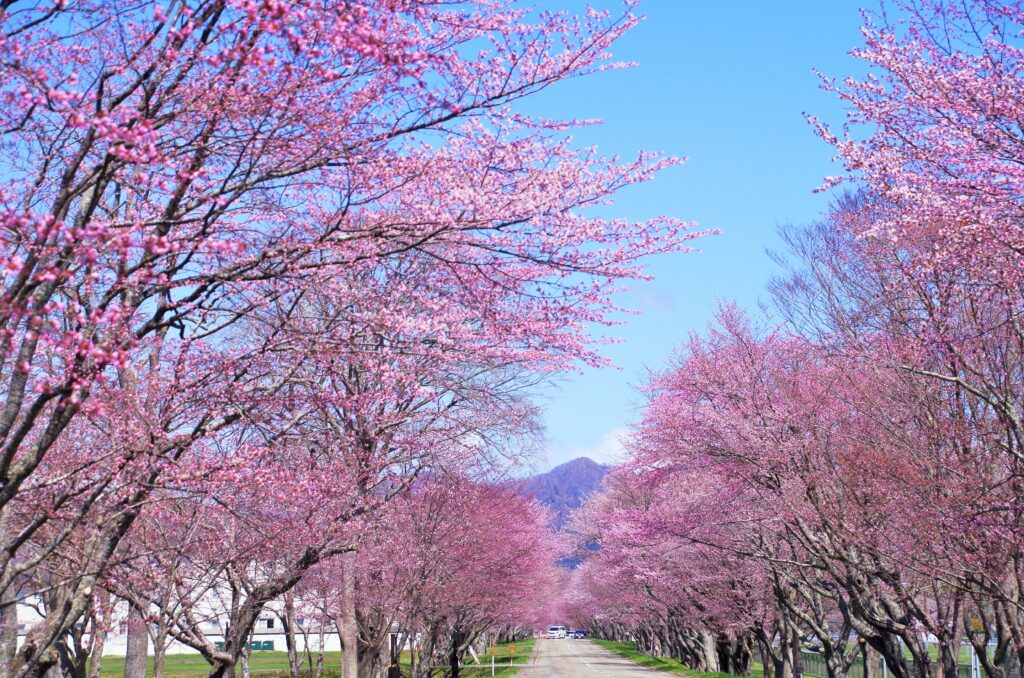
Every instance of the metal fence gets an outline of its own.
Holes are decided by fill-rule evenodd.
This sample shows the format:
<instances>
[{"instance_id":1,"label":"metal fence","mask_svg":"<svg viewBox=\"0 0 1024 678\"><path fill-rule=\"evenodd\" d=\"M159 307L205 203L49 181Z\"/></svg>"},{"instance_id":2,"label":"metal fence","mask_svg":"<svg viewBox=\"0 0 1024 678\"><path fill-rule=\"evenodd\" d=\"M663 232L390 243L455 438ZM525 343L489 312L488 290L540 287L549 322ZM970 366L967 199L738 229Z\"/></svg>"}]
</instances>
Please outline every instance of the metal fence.
<instances>
[{"instance_id":1,"label":"metal fence","mask_svg":"<svg viewBox=\"0 0 1024 678\"><path fill-rule=\"evenodd\" d=\"M806 650L802 651L803 671L804 676L816 678L826 678L828 674L825 659L820 653ZM866 678L863 655L857 655L846 674L847 678ZM976 673L971 664L959 663L957 678L980 678L980 671ZM888 672L883 659L879 657L875 675L884 678L888 678ZM759 648L754 649L754 662L763 663ZM933 661L933 666L938 663Z\"/></svg>"}]
</instances>

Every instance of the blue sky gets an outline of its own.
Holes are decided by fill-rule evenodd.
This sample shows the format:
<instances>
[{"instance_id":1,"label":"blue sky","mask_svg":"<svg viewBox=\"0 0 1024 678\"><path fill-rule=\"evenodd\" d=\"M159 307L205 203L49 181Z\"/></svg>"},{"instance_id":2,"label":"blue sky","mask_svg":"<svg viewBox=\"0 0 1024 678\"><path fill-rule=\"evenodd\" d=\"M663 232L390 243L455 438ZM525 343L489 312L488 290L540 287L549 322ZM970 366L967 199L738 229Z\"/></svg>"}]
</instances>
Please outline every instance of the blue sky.
<instances>
[{"instance_id":1,"label":"blue sky","mask_svg":"<svg viewBox=\"0 0 1024 678\"><path fill-rule=\"evenodd\" d=\"M628 156L643 148L688 157L687 163L621 195L610 213L637 220L664 213L722 230L723 234L697 242L700 253L655 257L648 268L656 280L634 285L621 301L644 312L607 332L626 341L604 349L619 369L587 370L545 390L542 401L547 429L547 455L537 463L543 469L585 454L601 461L615 461L618 435L639 417L641 401L636 388L645 381L648 369L658 369L689 330L704 328L720 299L755 311L766 281L775 270L765 251L777 247L776 229L780 224L810 222L827 207L830 195L813 193L824 176L840 172L831 161L831 149L815 135L801 114L807 112L839 125L845 116L838 100L821 90L813 68L832 76L846 76L864 70L847 52L860 44L860 8L867 0L736 0L727 3L702 0L644 0L638 8L647 18L614 48L616 59L640 62L636 68L604 73L558 86L530 105L553 117L602 118L605 124L574 134L580 145L596 144L604 153ZM585 3L574 0L545 0L544 6L580 12Z\"/></svg>"}]
</instances>

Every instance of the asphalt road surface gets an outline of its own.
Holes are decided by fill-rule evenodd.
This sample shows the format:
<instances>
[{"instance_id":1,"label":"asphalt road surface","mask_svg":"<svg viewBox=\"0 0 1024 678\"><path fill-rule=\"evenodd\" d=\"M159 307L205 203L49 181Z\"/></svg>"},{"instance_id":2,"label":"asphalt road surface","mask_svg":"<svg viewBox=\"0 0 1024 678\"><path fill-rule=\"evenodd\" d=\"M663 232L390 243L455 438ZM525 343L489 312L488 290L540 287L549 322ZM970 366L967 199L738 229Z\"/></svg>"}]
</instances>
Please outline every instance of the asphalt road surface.
<instances>
[{"instance_id":1,"label":"asphalt road surface","mask_svg":"<svg viewBox=\"0 0 1024 678\"><path fill-rule=\"evenodd\" d=\"M540 639L538 643L536 663L518 674L522 678L641 678L651 678L656 675L671 675L640 667L607 651L588 640L550 639Z\"/></svg>"}]
</instances>

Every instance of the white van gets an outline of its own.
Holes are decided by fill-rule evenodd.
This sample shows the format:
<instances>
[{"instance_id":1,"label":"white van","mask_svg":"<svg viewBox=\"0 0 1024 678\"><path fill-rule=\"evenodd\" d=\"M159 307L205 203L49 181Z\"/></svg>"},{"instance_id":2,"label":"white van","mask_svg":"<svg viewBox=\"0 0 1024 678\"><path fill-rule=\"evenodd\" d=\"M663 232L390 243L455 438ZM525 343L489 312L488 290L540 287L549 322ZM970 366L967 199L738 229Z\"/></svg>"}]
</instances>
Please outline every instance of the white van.
<instances>
[{"instance_id":1,"label":"white van","mask_svg":"<svg viewBox=\"0 0 1024 678\"><path fill-rule=\"evenodd\" d=\"M550 626L547 633L547 638L552 639L562 639L566 638L566 627L562 626Z\"/></svg>"}]
</instances>

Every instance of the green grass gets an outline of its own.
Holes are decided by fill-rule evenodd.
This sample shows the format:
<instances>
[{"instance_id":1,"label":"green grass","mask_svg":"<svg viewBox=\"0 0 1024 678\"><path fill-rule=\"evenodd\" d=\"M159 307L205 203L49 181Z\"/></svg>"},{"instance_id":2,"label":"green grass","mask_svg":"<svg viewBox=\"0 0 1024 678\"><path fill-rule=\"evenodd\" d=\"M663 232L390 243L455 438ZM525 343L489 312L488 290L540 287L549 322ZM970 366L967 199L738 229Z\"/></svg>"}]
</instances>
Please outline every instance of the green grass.
<instances>
[{"instance_id":1,"label":"green grass","mask_svg":"<svg viewBox=\"0 0 1024 678\"><path fill-rule=\"evenodd\" d=\"M644 667L675 674L704 678L737 678L731 674L720 672L702 672L691 669L676 660L664 657L657 657L644 654L638 650L635 642L624 642L593 639L593 642L617 655Z\"/></svg>"},{"instance_id":2,"label":"green grass","mask_svg":"<svg viewBox=\"0 0 1024 678\"><path fill-rule=\"evenodd\" d=\"M165 678L205 678L209 672L209 663L199 654L176 654L165 656L164 673ZM249 662L251 674L255 677L264 678L276 678L289 675L288 652L276 651L274 652L253 652ZM101 674L101 678L122 678L124 674L124 657L103 657ZM340 652L325 652L324 659L324 678L337 678L340 674L341 659ZM151 676L153 663L151 656L147 676ZM305 667L304 656L299 657ZM236 674L241 675L240 665Z\"/></svg>"},{"instance_id":3,"label":"green grass","mask_svg":"<svg viewBox=\"0 0 1024 678\"><path fill-rule=\"evenodd\" d=\"M513 643L497 644L495 653L496 677L509 678L519 672L519 667L507 666L511 663L526 663L532 654L535 641L531 638ZM208 675L209 665L199 654L178 654L165 656L164 678L204 678ZM254 652L249 659L250 673L255 678L287 678L289 674L288 656L286 652ZM107 656L102 659L101 678L122 678L124 671L124 658ZM490 676L490 651L479 655L481 663L480 667L470 663L461 668L460 674L470 678ZM340 652L324 652L324 678L338 678L340 674ZM400 658L400 665L405 676L410 674L409 652L403 652ZM510 657L510 645L515 645L515 657ZM443 669L435 669L432 675L443 675ZM306 667L304 655L300 655L303 671ZM148 676L152 675L152 658L150 658ZM241 667L237 668L236 674L241 677Z\"/></svg>"},{"instance_id":4,"label":"green grass","mask_svg":"<svg viewBox=\"0 0 1024 678\"><path fill-rule=\"evenodd\" d=\"M959 663L967 665L971 664L971 651L969 646L962 645L959 649ZM928 654L931 660L938 661L939 657L939 646L930 644L928 646ZM913 658L909 648L904 647L904 654L908 660Z\"/></svg>"},{"instance_id":5,"label":"green grass","mask_svg":"<svg viewBox=\"0 0 1024 678\"><path fill-rule=\"evenodd\" d=\"M495 645L495 678L509 678L516 675L522 668L517 666L509 666L509 664L526 664L530 659L533 653L536 639L529 638L511 643L500 643ZM469 678L481 678L485 676L489 677L491 662L489 647L486 652L478 654L481 662L479 666L472 663L472 658L468 656L464 659L468 662L460 668L460 675ZM408 675L409 671L408 652L403 652L399 662L404 675ZM437 668L430 675L442 676L445 669ZM514 656L510 653L514 645Z\"/></svg>"}]
</instances>

